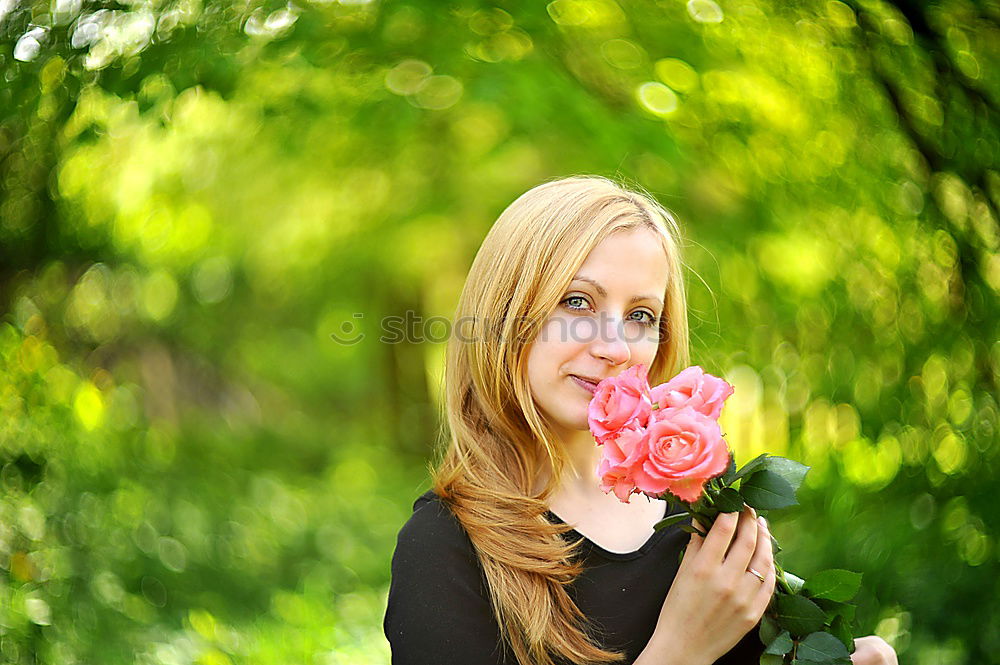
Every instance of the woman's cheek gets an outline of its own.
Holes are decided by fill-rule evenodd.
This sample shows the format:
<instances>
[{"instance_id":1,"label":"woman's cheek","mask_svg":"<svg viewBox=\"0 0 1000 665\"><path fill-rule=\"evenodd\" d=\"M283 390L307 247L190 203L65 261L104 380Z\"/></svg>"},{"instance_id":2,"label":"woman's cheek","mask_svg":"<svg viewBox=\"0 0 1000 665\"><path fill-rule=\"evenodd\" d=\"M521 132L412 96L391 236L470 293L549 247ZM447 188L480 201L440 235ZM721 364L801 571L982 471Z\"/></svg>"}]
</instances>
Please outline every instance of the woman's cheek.
<instances>
[{"instance_id":1,"label":"woman's cheek","mask_svg":"<svg viewBox=\"0 0 1000 665\"><path fill-rule=\"evenodd\" d=\"M640 363L645 364L648 368L654 359L658 350L659 346L656 340L647 338L642 340L637 344L632 346L632 356L635 360L635 364Z\"/></svg>"},{"instance_id":2,"label":"woman's cheek","mask_svg":"<svg viewBox=\"0 0 1000 665\"><path fill-rule=\"evenodd\" d=\"M542 329L542 337L547 347L556 347L565 341L566 332L570 322L568 317L565 313L557 312L549 317Z\"/></svg>"},{"instance_id":3,"label":"woman's cheek","mask_svg":"<svg viewBox=\"0 0 1000 665\"><path fill-rule=\"evenodd\" d=\"M633 350L642 349L656 349L659 341L658 336L658 326L652 326L646 325L637 321L631 321L626 323L626 338Z\"/></svg>"}]
</instances>

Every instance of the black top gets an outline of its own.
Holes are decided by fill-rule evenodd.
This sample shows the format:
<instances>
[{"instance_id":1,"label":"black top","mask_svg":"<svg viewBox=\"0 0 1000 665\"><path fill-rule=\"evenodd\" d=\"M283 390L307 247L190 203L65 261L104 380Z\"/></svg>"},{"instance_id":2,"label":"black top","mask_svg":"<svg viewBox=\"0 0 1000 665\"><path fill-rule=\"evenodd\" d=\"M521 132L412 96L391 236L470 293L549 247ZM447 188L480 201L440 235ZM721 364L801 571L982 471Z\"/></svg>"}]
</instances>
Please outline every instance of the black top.
<instances>
[{"instance_id":1,"label":"black top","mask_svg":"<svg viewBox=\"0 0 1000 665\"><path fill-rule=\"evenodd\" d=\"M489 600L487 585L472 544L458 519L431 490L416 500L413 514L401 529L392 561L392 576L383 628L392 649L392 665L517 665L511 650L500 647L499 630ZM604 637L600 646L624 652L630 665L651 638L663 602L679 566L679 554L687 546L688 535L675 526L656 531L642 547L631 553L610 553L572 529L563 536L571 540L584 539L579 551L586 568L567 589L577 605ZM715 665L757 665L763 649L755 628ZM546 513L552 523L563 523L554 513Z\"/></svg>"}]
</instances>

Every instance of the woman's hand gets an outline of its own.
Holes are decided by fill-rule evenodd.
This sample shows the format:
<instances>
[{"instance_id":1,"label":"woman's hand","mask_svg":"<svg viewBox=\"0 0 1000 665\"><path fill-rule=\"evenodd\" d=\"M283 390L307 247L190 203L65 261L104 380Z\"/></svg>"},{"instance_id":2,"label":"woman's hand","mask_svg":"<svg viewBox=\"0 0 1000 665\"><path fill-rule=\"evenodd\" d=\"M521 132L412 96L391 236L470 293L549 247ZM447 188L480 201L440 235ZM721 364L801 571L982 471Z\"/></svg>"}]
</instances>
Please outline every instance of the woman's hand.
<instances>
[{"instance_id":1,"label":"woman's hand","mask_svg":"<svg viewBox=\"0 0 1000 665\"><path fill-rule=\"evenodd\" d=\"M686 665L711 664L728 651L748 632L756 626L769 603L775 586L775 572L770 535L762 521L758 521L754 512L748 507L740 513L723 513L718 516L706 537L692 536L677 574L666 597L652 638L637 660L635 664L682 662ZM763 581L750 572L750 568L762 575Z\"/></svg>"},{"instance_id":2,"label":"woman's hand","mask_svg":"<svg viewBox=\"0 0 1000 665\"><path fill-rule=\"evenodd\" d=\"M897 665L898 661L895 651L885 640L880 637L873 635L854 639L855 650L851 657L852 665Z\"/></svg>"}]
</instances>

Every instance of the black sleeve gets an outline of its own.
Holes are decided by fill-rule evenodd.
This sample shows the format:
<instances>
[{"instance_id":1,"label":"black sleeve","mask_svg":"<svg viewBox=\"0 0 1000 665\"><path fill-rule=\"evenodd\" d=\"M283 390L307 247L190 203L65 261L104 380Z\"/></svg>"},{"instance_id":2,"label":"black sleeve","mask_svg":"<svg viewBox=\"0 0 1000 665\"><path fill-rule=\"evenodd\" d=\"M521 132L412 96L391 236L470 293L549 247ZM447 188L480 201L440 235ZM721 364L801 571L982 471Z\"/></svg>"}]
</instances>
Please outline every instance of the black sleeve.
<instances>
[{"instance_id":1,"label":"black sleeve","mask_svg":"<svg viewBox=\"0 0 1000 665\"><path fill-rule=\"evenodd\" d=\"M485 580L468 536L450 510L438 500L418 500L416 510L399 533L391 567L391 582L383 628L391 647L393 665L506 665L498 629L487 594Z\"/></svg>"},{"instance_id":2,"label":"black sleeve","mask_svg":"<svg viewBox=\"0 0 1000 665\"><path fill-rule=\"evenodd\" d=\"M761 642L759 636L760 622L752 629L728 652L720 659L713 665L757 665L763 652L765 647Z\"/></svg>"}]
</instances>

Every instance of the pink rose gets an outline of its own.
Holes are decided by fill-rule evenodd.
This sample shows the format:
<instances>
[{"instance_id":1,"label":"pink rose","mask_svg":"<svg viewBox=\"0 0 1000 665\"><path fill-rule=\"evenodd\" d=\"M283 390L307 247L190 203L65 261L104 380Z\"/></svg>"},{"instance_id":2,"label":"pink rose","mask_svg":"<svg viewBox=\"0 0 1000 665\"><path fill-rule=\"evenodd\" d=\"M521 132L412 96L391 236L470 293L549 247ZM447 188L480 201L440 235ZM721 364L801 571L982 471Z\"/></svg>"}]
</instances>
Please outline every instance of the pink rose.
<instances>
[{"instance_id":1,"label":"pink rose","mask_svg":"<svg viewBox=\"0 0 1000 665\"><path fill-rule=\"evenodd\" d=\"M627 427L636 426L644 427L648 422L651 410L651 403L646 368L642 365L635 365L616 377L607 378L599 383L588 408L588 420L591 431L598 443L602 444L618 435L619 430Z\"/></svg>"},{"instance_id":2,"label":"pink rose","mask_svg":"<svg viewBox=\"0 0 1000 665\"><path fill-rule=\"evenodd\" d=\"M718 419L725 401L734 392L734 388L724 380L704 372L701 367L694 365L683 370L667 382L651 389L650 394L651 401L658 404L658 410L685 406L689 406L707 416ZM653 417L659 417L657 412Z\"/></svg>"},{"instance_id":3,"label":"pink rose","mask_svg":"<svg viewBox=\"0 0 1000 665\"><path fill-rule=\"evenodd\" d=\"M668 491L686 502L694 502L698 500L707 481L725 472L729 462L729 451L716 420L688 406L677 408L668 408L657 412L657 419L650 424L642 441L644 449L635 454L644 457L642 463L632 468L632 477L637 488L646 494L658 496Z\"/></svg>"},{"instance_id":4,"label":"pink rose","mask_svg":"<svg viewBox=\"0 0 1000 665\"><path fill-rule=\"evenodd\" d=\"M624 429L614 438L605 443L602 450L602 458L597 470L602 491L607 492L613 490L620 501L627 503L631 494L638 491L633 478L635 468L639 467L645 459L645 445L646 431L639 427Z\"/></svg>"}]
</instances>

